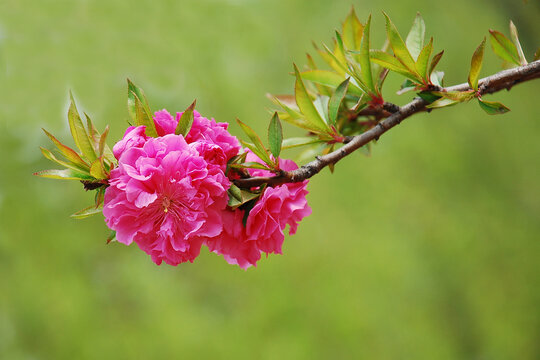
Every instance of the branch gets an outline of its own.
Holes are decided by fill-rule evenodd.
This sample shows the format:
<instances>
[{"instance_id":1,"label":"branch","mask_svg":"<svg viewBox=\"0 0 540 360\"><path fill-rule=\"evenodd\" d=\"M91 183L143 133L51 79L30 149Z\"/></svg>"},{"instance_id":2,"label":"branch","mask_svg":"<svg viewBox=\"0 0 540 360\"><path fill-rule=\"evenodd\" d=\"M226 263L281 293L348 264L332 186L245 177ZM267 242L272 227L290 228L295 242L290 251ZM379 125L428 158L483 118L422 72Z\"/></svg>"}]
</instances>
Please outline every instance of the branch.
<instances>
[{"instance_id":1,"label":"branch","mask_svg":"<svg viewBox=\"0 0 540 360\"><path fill-rule=\"evenodd\" d=\"M359 135L348 137L344 146L335 151L323 156L317 156L316 159L293 171L282 171L279 175L268 177L254 177L234 180L235 185L242 188L251 188L266 184L273 186L279 185L285 183L300 182L310 178L321 171L325 167L332 164L336 164L340 160L373 140L376 140L387 131L400 123L405 119L416 113L426 110L426 107L429 103L420 98L415 98L413 101L401 107L394 108L395 112L385 119L381 121L374 127ZM479 95L494 93L504 89L510 90L514 85L540 77L540 59L526 65L511 69L505 70L488 77L484 78L479 81ZM466 91L471 89L467 83L457 85L445 88L446 91Z\"/></svg>"}]
</instances>

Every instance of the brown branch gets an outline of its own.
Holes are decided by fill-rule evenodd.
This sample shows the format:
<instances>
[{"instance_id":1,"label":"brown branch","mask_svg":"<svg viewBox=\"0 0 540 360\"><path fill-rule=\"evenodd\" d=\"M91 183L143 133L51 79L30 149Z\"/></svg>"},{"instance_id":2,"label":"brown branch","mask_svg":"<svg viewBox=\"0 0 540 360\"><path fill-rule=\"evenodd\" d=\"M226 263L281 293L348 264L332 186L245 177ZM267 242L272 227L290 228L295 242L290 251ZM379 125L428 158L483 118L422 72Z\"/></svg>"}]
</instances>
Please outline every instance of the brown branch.
<instances>
[{"instance_id":1,"label":"brown branch","mask_svg":"<svg viewBox=\"0 0 540 360\"><path fill-rule=\"evenodd\" d=\"M242 188L251 188L266 184L273 186L291 182L300 182L310 178L319 172L325 167L331 164L335 164L340 160L371 141L377 139L387 131L400 123L405 119L416 113L426 110L427 101L416 97L413 101L401 107L397 107L392 108L393 114L381 121L374 127L361 134L347 138L347 142L340 149L325 155L316 157L316 159L293 171L285 171L278 175L269 177L254 177L243 179L234 180L235 185ZM505 70L488 77L484 78L479 81L479 95L490 94L505 89L510 90L514 85L540 77L540 59L526 65L511 69ZM466 91L471 89L467 83L457 85L445 88L446 91Z\"/></svg>"}]
</instances>

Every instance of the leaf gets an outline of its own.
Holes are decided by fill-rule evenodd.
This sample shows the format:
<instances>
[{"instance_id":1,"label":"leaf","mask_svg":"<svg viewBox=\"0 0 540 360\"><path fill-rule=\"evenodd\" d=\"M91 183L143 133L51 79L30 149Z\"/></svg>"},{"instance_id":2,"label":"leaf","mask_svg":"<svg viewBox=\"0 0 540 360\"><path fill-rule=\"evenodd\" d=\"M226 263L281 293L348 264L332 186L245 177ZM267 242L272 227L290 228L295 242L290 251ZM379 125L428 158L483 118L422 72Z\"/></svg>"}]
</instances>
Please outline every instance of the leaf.
<instances>
[{"instance_id":1,"label":"leaf","mask_svg":"<svg viewBox=\"0 0 540 360\"><path fill-rule=\"evenodd\" d=\"M302 78L310 81L335 88L345 80L344 76L338 74L334 72L323 70L312 70L310 71L306 71L301 73ZM364 93L360 88L353 84L350 84L349 89L350 93L361 97Z\"/></svg>"},{"instance_id":2,"label":"leaf","mask_svg":"<svg viewBox=\"0 0 540 360\"><path fill-rule=\"evenodd\" d=\"M276 161L280 154L282 146L283 136L283 132L281 123L279 118L277 112L275 112L271 119L268 130L268 138L269 148Z\"/></svg>"},{"instance_id":3,"label":"leaf","mask_svg":"<svg viewBox=\"0 0 540 360\"><path fill-rule=\"evenodd\" d=\"M239 192L235 190L237 189L229 190L229 197L228 206L233 209L235 209L243 205L248 202L257 198L261 196L263 192L251 192L247 190L236 188L241 191ZM231 188L234 186L232 184Z\"/></svg>"},{"instance_id":4,"label":"leaf","mask_svg":"<svg viewBox=\"0 0 540 360\"><path fill-rule=\"evenodd\" d=\"M432 84L442 87L443 85L444 72L442 71L434 71L430 76L430 80Z\"/></svg>"},{"instance_id":5,"label":"leaf","mask_svg":"<svg viewBox=\"0 0 540 360\"><path fill-rule=\"evenodd\" d=\"M108 237L107 236L106 243L108 244L112 242L116 241L116 231L112 230Z\"/></svg>"},{"instance_id":6,"label":"leaf","mask_svg":"<svg viewBox=\"0 0 540 360\"><path fill-rule=\"evenodd\" d=\"M74 150L68 147L63 144L50 133L44 129L42 129L45 133L51 140L66 159L68 160L76 166L88 170L90 166L83 160L81 158Z\"/></svg>"},{"instance_id":7,"label":"leaf","mask_svg":"<svg viewBox=\"0 0 540 360\"><path fill-rule=\"evenodd\" d=\"M425 34L425 25L424 21L419 12L418 12L416 16L410 31L406 39L406 46L414 60L417 59L423 47L424 40Z\"/></svg>"},{"instance_id":8,"label":"leaf","mask_svg":"<svg viewBox=\"0 0 540 360\"><path fill-rule=\"evenodd\" d=\"M459 103L459 101L453 100L446 98L443 97L430 104L425 107L430 108L440 108L454 105Z\"/></svg>"},{"instance_id":9,"label":"leaf","mask_svg":"<svg viewBox=\"0 0 540 360\"><path fill-rule=\"evenodd\" d=\"M510 21L510 32L512 40L517 50L519 57L521 65L525 65L528 63L525 57L519 40L518 33L517 29L512 21Z\"/></svg>"},{"instance_id":10,"label":"leaf","mask_svg":"<svg viewBox=\"0 0 540 360\"><path fill-rule=\"evenodd\" d=\"M465 91L461 92L457 91L447 91L445 92L433 92L433 93L448 99L460 102L463 102L468 101L473 98L475 94L474 91Z\"/></svg>"},{"instance_id":11,"label":"leaf","mask_svg":"<svg viewBox=\"0 0 540 360\"><path fill-rule=\"evenodd\" d=\"M81 119L75 104L72 94L70 92L70 106L68 112L68 120L70 128L71 133L76 145L85 157L91 162L96 159L96 155L94 150L93 143L88 134Z\"/></svg>"},{"instance_id":12,"label":"leaf","mask_svg":"<svg viewBox=\"0 0 540 360\"><path fill-rule=\"evenodd\" d=\"M147 136L158 137L157 131L151 114L147 108L141 101L137 95L132 92L131 94L134 99L136 115L135 122L136 126L141 126L141 125L146 127L145 132Z\"/></svg>"},{"instance_id":13,"label":"leaf","mask_svg":"<svg viewBox=\"0 0 540 360\"><path fill-rule=\"evenodd\" d=\"M386 30L388 39L391 47L397 59L413 74L417 75L415 67L415 61L412 57L404 42L393 23L391 21L387 14L383 12L386 19Z\"/></svg>"},{"instance_id":14,"label":"leaf","mask_svg":"<svg viewBox=\"0 0 540 360\"><path fill-rule=\"evenodd\" d=\"M471 61L471 66L468 79L468 82L471 88L476 91L478 90L478 82L480 73L482 66L483 57L485 44L486 39L484 38L480 45L478 46L473 55Z\"/></svg>"},{"instance_id":15,"label":"leaf","mask_svg":"<svg viewBox=\"0 0 540 360\"><path fill-rule=\"evenodd\" d=\"M492 48L496 55L505 61L518 65L520 65L520 62L518 52L514 44L507 38L501 33L495 30L489 30L490 34L490 41Z\"/></svg>"},{"instance_id":16,"label":"leaf","mask_svg":"<svg viewBox=\"0 0 540 360\"><path fill-rule=\"evenodd\" d=\"M177 126L175 132L176 135L181 135L184 137L186 137L190 130L193 124L194 117L193 113L196 105L196 100L194 100L194 101L182 114L180 118Z\"/></svg>"},{"instance_id":17,"label":"leaf","mask_svg":"<svg viewBox=\"0 0 540 360\"><path fill-rule=\"evenodd\" d=\"M137 120L136 98L138 98L146 112L146 113L151 114L151 111L148 102L144 93L142 89L132 83L130 79L127 79L128 85L128 98L127 103L129 115L136 124Z\"/></svg>"},{"instance_id":18,"label":"leaf","mask_svg":"<svg viewBox=\"0 0 540 360\"><path fill-rule=\"evenodd\" d=\"M86 175L76 171L69 169L58 170L44 170L34 173L34 175L47 178L59 179L72 180L96 180L92 176Z\"/></svg>"},{"instance_id":19,"label":"leaf","mask_svg":"<svg viewBox=\"0 0 540 360\"><path fill-rule=\"evenodd\" d=\"M444 50L442 50L442 51L433 56L432 60L431 61L427 75L431 78L431 74L432 74L437 64L438 64L444 53Z\"/></svg>"},{"instance_id":20,"label":"leaf","mask_svg":"<svg viewBox=\"0 0 540 360\"><path fill-rule=\"evenodd\" d=\"M77 212L71 215L72 218L79 219L83 219L102 212L102 208L100 207L96 208L95 205L91 205L93 206L88 207Z\"/></svg>"},{"instance_id":21,"label":"leaf","mask_svg":"<svg viewBox=\"0 0 540 360\"><path fill-rule=\"evenodd\" d=\"M377 91L374 86L371 68L370 51L370 30L371 16L369 16L364 29L363 34L360 50L359 58L360 68L362 79L366 86L373 94L377 94Z\"/></svg>"},{"instance_id":22,"label":"leaf","mask_svg":"<svg viewBox=\"0 0 540 360\"><path fill-rule=\"evenodd\" d=\"M311 137L293 137L295 138L290 138L284 139L282 145L282 149L289 149L306 145L314 144L323 142L323 140Z\"/></svg>"},{"instance_id":23,"label":"leaf","mask_svg":"<svg viewBox=\"0 0 540 360\"><path fill-rule=\"evenodd\" d=\"M109 126L107 125L102 135L100 136L99 141L98 151L98 155L100 158L104 155L106 147L106 139L108 135L109 131Z\"/></svg>"},{"instance_id":24,"label":"leaf","mask_svg":"<svg viewBox=\"0 0 540 360\"><path fill-rule=\"evenodd\" d=\"M416 82L421 82L421 78L410 73L410 72L401 62L391 55L382 51L377 50L373 50L370 52L370 56L373 62L378 64L388 69L404 76Z\"/></svg>"},{"instance_id":25,"label":"leaf","mask_svg":"<svg viewBox=\"0 0 540 360\"><path fill-rule=\"evenodd\" d=\"M441 98L442 97L436 94L432 91L422 91L417 94L417 95L424 100L429 104L430 104Z\"/></svg>"},{"instance_id":26,"label":"leaf","mask_svg":"<svg viewBox=\"0 0 540 360\"><path fill-rule=\"evenodd\" d=\"M418 85L417 83L410 80L411 79L406 79L402 84L400 87L400 90L398 91L397 92L398 95L401 95L407 92L415 90Z\"/></svg>"},{"instance_id":27,"label":"leaf","mask_svg":"<svg viewBox=\"0 0 540 360\"><path fill-rule=\"evenodd\" d=\"M487 114L492 115L503 114L510 111L510 109L501 103L500 102L496 102L486 101L482 99L479 96L478 101L480 106Z\"/></svg>"},{"instance_id":28,"label":"leaf","mask_svg":"<svg viewBox=\"0 0 540 360\"><path fill-rule=\"evenodd\" d=\"M359 20L355 12L354 7L352 7L350 12L343 24L342 30L343 36L343 41L345 45L348 49L358 49L360 46L360 44L364 27Z\"/></svg>"},{"instance_id":29,"label":"leaf","mask_svg":"<svg viewBox=\"0 0 540 360\"><path fill-rule=\"evenodd\" d=\"M74 164L70 162L66 162L59 159L55 157L55 156L52 152L47 149L40 147L42 153L45 158L58 164L64 167L74 170L74 171L83 173L89 175L89 167L86 169L82 169Z\"/></svg>"},{"instance_id":30,"label":"leaf","mask_svg":"<svg viewBox=\"0 0 540 360\"><path fill-rule=\"evenodd\" d=\"M90 169L90 173L94 178L99 179L107 179L108 177L103 165L103 160L102 158L100 159L96 159L91 165Z\"/></svg>"},{"instance_id":31,"label":"leaf","mask_svg":"<svg viewBox=\"0 0 540 360\"><path fill-rule=\"evenodd\" d=\"M246 163L236 164L231 164L230 166L231 168L244 169L252 168L255 169L267 170L271 170L271 168L270 168L264 164L263 164L256 162L244 162Z\"/></svg>"},{"instance_id":32,"label":"leaf","mask_svg":"<svg viewBox=\"0 0 540 360\"><path fill-rule=\"evenodd\" d=\"M330 99L328 105L328 109L329 125L335 125L338 117L339 108L344 98L348 88L349 82L349 78L348 78L340 84ZM365 29L368 29L367 25Z\"/></svg>"},{"instance_id":33,"label":"leaf","mask_svg":"<svg viewBox=\"0 0 540 360\"><path fill-rule=\"evenodd\" d=\"M253 129L238 119L236 120L244 132L246 133L253 143L254 144L243 143L249 148L263 161L270 166L272 165L272 162L265 147L264 146L260 138Z\"/></svg>"},{"instance_id":34,"label":"leaf","mask_svg":"<svg viewBox=\"0 0 540 360\"><path fill-rule=\"evenodd\" d=\"M327 125L321 117L314 106L302 80L300 73L295 64L294 67L296 79L295 88L295 94L296 100L298 107L302 113L313 127L313 129L320 130L326 132L329 130Z\"/></svg>"},{"instance_id":35,"label":"leaf","mask_svg":"<svg viewBox=\"0 0 540 360\"><path fill-rule=\"evenodd\" d=\"M418 58L416 63L416 67L418 72L423 79L425 79L425 84L429 83L428 66L429 59L433 50L433 38L431 38L429 42L422 50L418 56Z\"/></svg>"}]
</instances>

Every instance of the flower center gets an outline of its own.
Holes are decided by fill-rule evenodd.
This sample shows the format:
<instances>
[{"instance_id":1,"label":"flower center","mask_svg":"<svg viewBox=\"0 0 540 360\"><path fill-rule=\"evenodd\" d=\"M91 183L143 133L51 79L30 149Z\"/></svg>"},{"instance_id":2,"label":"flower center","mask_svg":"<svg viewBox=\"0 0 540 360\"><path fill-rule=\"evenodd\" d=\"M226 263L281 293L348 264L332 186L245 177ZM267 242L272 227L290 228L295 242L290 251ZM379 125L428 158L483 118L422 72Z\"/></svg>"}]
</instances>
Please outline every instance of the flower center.
<instances>
[{"instance_id":1,"label":"flower center","mask_svg":"<svg viewBox=\"0 0 540 360\"><path fill-rule=\"evenodd\" d=\"M162 207L164 212L167 213L169 208L170 207L172 202L171 201L168 197L164 197L162 201Z\"/></svg>"}]
</instances>

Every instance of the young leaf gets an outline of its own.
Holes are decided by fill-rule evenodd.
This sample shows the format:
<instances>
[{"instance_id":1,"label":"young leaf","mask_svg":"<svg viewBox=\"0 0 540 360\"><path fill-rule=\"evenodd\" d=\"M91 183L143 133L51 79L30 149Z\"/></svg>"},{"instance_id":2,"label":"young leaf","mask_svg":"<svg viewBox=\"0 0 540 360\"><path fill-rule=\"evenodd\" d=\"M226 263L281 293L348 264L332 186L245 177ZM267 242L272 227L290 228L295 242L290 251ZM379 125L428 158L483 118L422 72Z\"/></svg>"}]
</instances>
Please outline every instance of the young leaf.
<instances>
[{"instance_id":1,"label":"young leaf","mask_svg":"<svg viewBox=\"0 0 540 360\"><path fill-rule=\"evenodd\" d=\"M296 78L295 89L295 94L296 100L298 107L303 114L311 125L312 125L313 129L325 132L329 131L328 127L314 106L302 80L300 73L295 64L294 66L295 74Z\"/></svg>"},{"instance_id":2,"label":"young leaf","mask_svg":"<svg viewBox=\"0 0 540 360\"><path fill-rule=\"evenodd\" d=\"M416 63L416 67L418 72L423 79L428 83L429 83L428 69L428 62L432 52L433 48L433 38L431 38L429 42L422 50L418 56L417 62Z\"/></svg>"},{"instance_id":3,"label":"young leaf","mask_svg":"<svg viewBox=\"0 0 540 360\"><path fill-rule=\"evenodd\" d=\"M412 57L404 42L396 28L386 13L383 13L386 19L386 30L388 39L391 47L397 59L408 69L411 74L417 75L415 67L415 61Z\"/></svg>"},{"instance_id":4,"label":"young leaf","mask_svg":"<svg viewBox=\"0 0 540 360\"><path fill-rule=\"evenodd\" d=\"M71 215L72 218L79 219L83 219L102 212L102 208L100 207L96 208L95 205L91 205L93 206L88 207L77 212Z\"/></svg>"},{"instance_id":5,"label":"young leaf","mask_svg":"<svg viewBox=\"0 0 540 360\"><path fill-rule=\"evenodd\" d=\"M363 81L372 94L377 94L373 81L372 73L371 69L370 50L370 30L371 14L366 23L363 33L359 56L360 70L362 77Z\"/></svg>"},{"instance_id":6,"label":"young leaf","mask_svg":"<svg viewBox=\"0 0 540 360\"><path fill-rule=\"evenodd\" d=\"M528 63L525 57L519 40L518 33L517 29L512 21L510 21L510 33L512 38L512 42L513 42L517 50L519 56L520 62L521 65L525 65Z\"/></svg>"},{"instance_id":7,"label":"young leaf","mask_svg":"<svg viewBox=\"0 0 540 360\"><path fill-rule=\"evenodd\" d=\"M377 50L373 50L370 52L370 56L373 62L378 64L383 67L402 75L416 82L421 82L421 78L410 73L410 71L397 59L391 55L385 52Z\"/></svg>"},{"instance_id":8,"label":"young leaf","mask_svg":"<svg viewBox=\"0 0 540 360\"><path fill-rule=\"evenodd\" d=\"M137 121L137 117L136 100L137 97L141 102L143 107L148 114L151 114L151 111L144 93L142 89L138 87L129 80L131 79L127 79L128 85L128 99L127 101L128 111L134 123L138 122Z\"/></svg>"},{"instance_id":9,"label":"young leaf","mask_svg":"<svg viewBox=\"0 0 540 360\"><path fill-rule=\"evenodd\" d=\"M294 138L288 138L283 140L282 147L283 150L302 146L307 145L321 143L324 141L322 140L311 137L296 137Z\"/></svg>"},{"instance_id":10,"label":"young leaf","mask_svg":"<svg viewBox=\"0 0 540 360\"><path fill-rule=\"evenodd\" d=\"M487 114L492 115L503 114L509 111L510 111L510 109L506 107L506 106L499 102L494 102L482 100L479 96L478 101L480 106Z\"/></svg>"},{"instance_id":11,"label":"young leaf","mask_svg":"<svg viewBox=\"0 0 540 360\"><path fill-rule=\"evenodd\" d=\"M463 102L468 101L474 97L474 91L462 91L464 92L456 91L448 91L446 92L432 92L435 94L454 101Z\"/></svg>"},{"instance_id":12,"label":"young leaf","mask_svg":"<svg viewBox=\"0 0 540 360\"><path fill-rule=\"evenodd\" d=\"M188 134L193 124L194 117L193 113L196 105L196 100L194 100L194 101L182 114L180 118L177 126L175 132L176 135L182 135L184 138Z\"/></svg>"},{"instance_id":13,"label":"young leaf","mask_svg":"<svg viewBox=\"0 0 540 360\"><path fill-rule=\"evenodd\" d=\"M314 70L301 73L302 78L310 81L335 88L344 81L344 77L334 72L323 70ZM349 88L349 92L354 95L358 96L362 96L364 93L360 88L353 84L350 84Z\"/></svg>"},{"instance_id":14,"label":"young leaf","mask_svg":"<svg viewBox=\"0 0 540 360\"><path fill-rule=\"evenodd\" d=\"M328 110L329 124L334 125L336 124L339 108L344 98L348 88L349 82L349 78L348 78L340 84L330 99L328 106ZM365 29L368 29L367 25Z\"/></svg>"},{"instance_id":15,"label":"young leaf","mask_svg":"<svg viewBox=\"0 0 540 360\"><path fill-rule=\"evenodd\" d=\"M147 136L158 137L157 131L151 114L148 108L133 91L131 94L134 100L136 116L135 121L136 125L139 126L143 125L146 126L145 132Z\"/></svg>"},{"instance_id":16,"label":"young leaf","mask_svg":"<svg viewBox=\"0 0 540 360\"><path fill-rule=\"evenodd\" d=\"M99 179L107 179L108 177L103 165L103 160L101 159L96 159L91 165L90 169L90 173L94 178Z\"/></svg>"},{"instance_id":17,"label":"young leaf","mask_svg":"<svg viewBox=\"0 0 540 360\"><path fill-rule=\"evenodd\" d=\"M484 38L480 45L478 46L473 55L471 61L471 66L468 79L468 82L471 88L476 91L478 90L478 83L481 67L482 69L482 65L485 43L486 39Z\"/></svg>"},{"instance_id":18,"label":"young leaf","mask_svg":"<svg viewBox=\"0 0 540 360\"><path fill-rule=\"evenodd\" d=\"M42 153L45 158L58 164L64 167L74 170L74 171L83 173L89 175L89 167L85 169L83 169L76 165L71 162L66 162L59 159L55 157L53 153L47 149L40 147Z\"/></svg>"},{"instance_id":19,"label":"young leaf","mask_svg":"<svg viewBox=\"0 0 540 360\"><path fill-rule=\"evenodd\" d=\"M96 155L94 150L93 143L88 134L81 119L75 104L72 94L70 94L70 106L68 112L68 120L70 128L71 133L76 145L85 157L91 162L96 159Z\"/></svg>"},{"instance_id":20,"label":"young leaf","mask_svg":"<svg viewBox=\"0 0 540 360\"><path fill-rule=\"evenodd\" d=\"M249 168L265 170L272 170L267 165L256 162L246 162L242 163L236 164L231 164L230 166L231 168L244 169L249 169Z\"/></svg>"},{"instance_id":21,"label":"young leaf","mask_svg":"<svg viewBox=\"0 0 540 360\"><path fill-rule=\"evenodd\" d=\"M281 123L278 116L277 112L275 112L271 119L268 130L268 137L269 149L276 160L279 156L281 151L283 138L283 132Z\"/></svg>"},{"instance_id":22,"label":"young leaf","mask_svg":"<svg viewBox=\"0 0 540 360\"><path fill-rule=\"evenodd\" d=\"M438 64L444 53L444 50L442 50L442 51L433 56L433 57L430 64L429 69L427 74L430 79L432 74L437 64Z\"/></svg>"},{"instance_id":23,"label":"young leaf","mask_svg":"<svg viewBox=\"0 0 540 360\"><path fill-rule=\"evenodd\" d=\"M520 65L519 57L518 52L514 44L507 38L501 33L495 30L489 30L490 34L490 41L492 48L496 55L505 61L518 65Z\"/></svg>"},{"instance_id":24,"label":"young leaf","mask_svg":"<svg viewBox=\"0 0 540 360\"><path fill-rule=\"evenodd\" d=\"M428 108L440 108L454 105L459 103L461 101L458 101L443 97L426 106Z\"/></svg>"},{"instance_id":25,"label":"young leaf","mask_svg":"<svg viewBox=\"0 0 540 360\"><path fill-rule=\"evenodd\" d=\"M359 20L355 12L354 7L352 7L350 12L343 24L342 31L343 35L343 39L345 46L349 49L358 49L360 46L360 44L364 27Z\"/></svg>"},{"instance_id":26,"label":"young leaf","mask_svg":"<svg viewBox=\"0 0 540 360\"><path fill-rule=\"evenodd\" d=\"M63 144L50 133L44 129L42 129L60 151L65 158L78 167L88 170L90 166L83 160L81 158L74 150L68 147Z\"/></svg>"},{"instance_id":27,"label":"young leaf","mask_svg":"<svg viewBox=\"0 0 540 360\"><path fill-rule=\"evenodd\" d=\"M100 137L99 140L98 151L98 155L100 158L104 155L106 147L106 139L108 135L109 131L109 126L107 125L103 133Z\"/></svg>"},{"instance_id":28,"label":"young leaf","mask_svg":"<svg viewBox=\"0 0 540 360\"><path fill-rule=\"evenodd\" d=\"M246 133L253 143L252 144L241 142L246 146L252 150L256 155L268 165L272 165L272 162L265 147L264 146L260 138L253 129L238 119L237 118L237 122L245 133Z\"/></svg>"},{"instance_id":29,"label":"young leaf","mask_svg":"<svg viewBox=\"0 0 540 360\"><path fill-rule=\"evenodd\" d=\"M414 60L417 59L423 47L424 40L425 34L425 25L424 21L419 12L418 12L416 16L411 29L406 39L406 46Z\"/></svg>"},{"instance_id":30,"label":"young leaf","mask_svg":"<svg viewBox=\"0 0 540 360\"><path fill-rule=\"evenodd\" d=\"M44 170L34 173L34 175L47 178L59 179L74 180L91 180L89 181L95 180L93 176L83 174L79 172L69 169L58 170Z\"/></svg>"}]
</instances>

